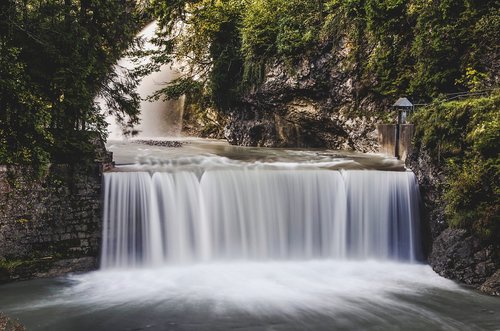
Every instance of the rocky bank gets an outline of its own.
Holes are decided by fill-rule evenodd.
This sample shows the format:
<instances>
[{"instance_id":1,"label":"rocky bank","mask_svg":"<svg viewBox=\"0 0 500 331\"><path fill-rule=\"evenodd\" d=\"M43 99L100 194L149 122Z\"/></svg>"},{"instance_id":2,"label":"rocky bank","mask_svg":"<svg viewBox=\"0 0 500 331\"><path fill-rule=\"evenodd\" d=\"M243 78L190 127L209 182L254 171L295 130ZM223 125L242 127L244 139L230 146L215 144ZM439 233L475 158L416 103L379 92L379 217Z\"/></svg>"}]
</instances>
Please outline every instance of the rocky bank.
<instances>
[{"instance_id":1,"label":"rocky bank","mask_svg":"<svg viewBox=\"0 0 500 331\"><path fill-rule=\"evenodd\" d=\"M332 149L346 149L364 152L374 152L378 150L376 127L388 114L384 112L386 105L375 94L368 91L356 75L356 70L348 59L349 55L349 45L329 45L318 56L302 59L298 63L292 64L276 61L265 68L262 82L255 84L241 99L239 104L229 111L227 124L224 131L225 138L232 144L248 146L284 147L324 147Z\"/></svg>"},{"instance_id":2,"label":"rocky bank","mask_svg":"<svg viewBox=\"0 0 500 331\"><path fill-rule=\"evenodd\" d=\"M370 83L359 78L355 65L349 59L349 44L341 44L327 47L316 56L305 58L293 65L276 61L265 68L262 81L258 83L241 98L241 103L228 113L224 135L231 144L250 146L281 147L320 147L332 149L347 149L362 152L378 152L381 147L378 142L377 124L395 120L388 110L390 100L382 98L369 89ZM415 172L421 188L424 213L424 245L428 261L435 271L445 277L479 288L485 293L496 294L500 292L498 249L464 230L448 228L441 200L444 180L443 172L424 150L415 150L407 160L407 165Z\"/></svg>"},{"instance_id":3,"label":"rocky bank","mask_svg":"<svg viewBox=\"0 0 500 331\"><path fill-rule=\"evenodd\" d=\"M422 198L424 232L426 233L424 243L428 258L428 262L435 271L442 276L471 286L487 294L500 296L500 260L498 244L487 242L465 229L453 228L448 227L442 199L444 178L443 172L423 147L415 150L407 162L408 167L414 171L419 183Z\"/></svg>"}]
</instances>

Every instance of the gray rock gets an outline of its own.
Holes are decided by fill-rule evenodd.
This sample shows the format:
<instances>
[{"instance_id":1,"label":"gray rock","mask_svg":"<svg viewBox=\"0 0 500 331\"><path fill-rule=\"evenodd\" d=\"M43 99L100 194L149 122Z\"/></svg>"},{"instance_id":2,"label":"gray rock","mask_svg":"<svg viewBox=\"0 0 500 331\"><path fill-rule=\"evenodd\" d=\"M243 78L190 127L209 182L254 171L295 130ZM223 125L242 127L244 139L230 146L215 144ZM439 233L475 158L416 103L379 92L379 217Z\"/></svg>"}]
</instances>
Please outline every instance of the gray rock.
<instances>
[{"instance_id":1,"label":"gray rock","mask_svg":"<svg viewBox=\"0 0 500 331\"><path fill-rule=\"evenodd\" d=\"M0 330L7 331L25 331L26 329L18 320L14 319L11 318L5 315L1 312L0 313Z\"/></svg>"},{"instance_id":2,"label":"gray rock","mask_svg":"<svg viewBox=\"0 0 500 331\"><path fill-rule=\"evenodd\" d=\"M453 278L469 284L475 283L472 278L474 274L476 264L474 259L473 238L469 236L465 230L457 229L446 229L437 237L433 244L431 253L429 257L429 262L435 271L441 275L449 278ZM482 283L485 281L487 276L483 275Z\"/></svg>"},{"instance_id":3,"label":"gray rock","mask_svg":"<svg viewBox=\"0 0 500 331\"><path fill-rule=\"evenodd\" d=\"M364 152L378 152L378 144L375 125L380 121L377 117L385 108L381 101L372 93L368 93L361 82L354 74L352 68L348 68L349 48L342 48L347 40L340 40L336 46L330 45L325 46L325 50L313 58L305 58L291 68L289 64L276 62L266 68L264 80L243 96L239 104L229 111L227 124L225 128L225 137L232 144L250 146L283 147L320 147L334 149L349 149Z\"/></svg>"},{"instance_id":4,"label":"gray rock","mask_svg":"<svg viewBox=\"0 0 500 331\"><path fill-rule=\"evenodd\" d=\"M491 295L496 296L500 296L500 269L499 269L491 276L481 285L480 290L485 293Z\"/></svg>"}]
</instances>

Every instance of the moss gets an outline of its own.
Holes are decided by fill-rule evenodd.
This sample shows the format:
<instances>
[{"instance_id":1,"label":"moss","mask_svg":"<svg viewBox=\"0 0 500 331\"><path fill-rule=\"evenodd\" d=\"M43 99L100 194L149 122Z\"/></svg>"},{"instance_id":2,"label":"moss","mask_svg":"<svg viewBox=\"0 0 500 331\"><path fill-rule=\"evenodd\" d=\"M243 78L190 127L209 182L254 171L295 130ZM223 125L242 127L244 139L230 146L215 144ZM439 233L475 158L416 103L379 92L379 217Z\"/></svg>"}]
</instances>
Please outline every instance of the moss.
<instances>
[{"instance_id":1,"label":"moss","mask_svg":"<svg viewBox=\"0 0 500 331\"><path fill-rule=\"evenodd\" d=\"M17 269L25 267L31 267L35 266L38 268L43 269L47 268L44 266L50 265L50 262L58 260L64 258L63 254L54 253L50 256L38 257L33 257L26 259L11 259L13 260L6 259L0 260L0 269L3 269L10 273L16 272Z\"/></svg>"},{"instance_id":2,"label":"moss","mask_svg":"<svg viewBox=\"0 0 500 331\"><path fill-rule=\"evenodd\" d=\"M7 272L11 272L13 271L20 266L27 264L30 264L34 262L33 260L0 260L0 269L3 269L9 271Z\"/></svg>"},{"instance_id":3,"label":"moss","mask_svg":"<svg viewBox=\"0 0 500 331\"><path fill-rule=\"evenodd\" d=\"M27 218L17 218L15 222L19 224L26 224L30 222L31 220Z\"/></svg>"},{"instance_id":4,"label":"moss","mask_svg":"<svg viewBox=\"0 0 500 331\"><path fill-rule=\"evenodd\" d=\"M425 146L431 153L435 162L443 169L445 177L443 198L448 224L453 227L462 228L469 230L490 241L500 243L500 115L500 92L495 92L490 95L449 102L437 102L415 114L414 119L416 126L416 144Z\"/></svg>"}]
</instances>

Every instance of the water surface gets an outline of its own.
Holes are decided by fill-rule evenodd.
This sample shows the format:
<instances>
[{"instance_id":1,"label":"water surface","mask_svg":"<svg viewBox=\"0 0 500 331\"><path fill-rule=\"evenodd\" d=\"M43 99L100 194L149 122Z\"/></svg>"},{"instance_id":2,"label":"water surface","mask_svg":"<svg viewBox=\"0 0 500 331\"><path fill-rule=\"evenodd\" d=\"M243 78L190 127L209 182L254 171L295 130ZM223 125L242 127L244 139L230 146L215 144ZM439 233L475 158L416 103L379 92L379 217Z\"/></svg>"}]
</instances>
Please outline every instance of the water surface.
<instances>
[{"instance_id":1,"label":"water surface","mask_svg":"<svg viewBox=\"0 0 500 331\"><path fill-rule=\"evenodd\" d=\"M115 262L106 264L104 270L66 277L18 282L0 286L0 311L19 319L30 330L95 330L426 330L500 330L500 299L483 295L439 276L427 265L416 262L417 243L409 244L415 236L415 210L414 195L414 180L400 161L379 155L325 150L279 149L236 147L220 141L193 139L181 139L183 147L163 147L135 141L116 141L107 143L118 165L114 171L126 171L132 174L107 174L105 178L118 180L115 193L121 202L109 214L117 231L104 233L111 246L118 241L123 249L108 252ZM200 237L211 253L206 257L197 255L196 234L191 225L197 218L212 224ZM145 212L138 218L148 230L153 218L164 233L158 238L156 229L148 235L134 223L126 232L119 224L134 218L115 215L138 215ZM144 178L140 182L147 183L143 203L133 207L134 178ZM296 228L304 229L310 235L290 236ZM233 228L235 218L240 226Z\"/></svg>"},{"instance_id":2,"label":"water surface","mask_svg":"<svg viewBox=\"0 0 500 331\"><path fill-rule=\"evenodd\" d=\"M106 147L113 152L114 159L119 168L114 170L136 170L142 168L164 171L182 168L192 169L198 167L208 168L221 167L269 167L286 169L309 168L340 169L362 169L381 170L404 171L404 163L395 158L377 154L369 154L346 151L318 149L247 147L230 145L226 141L210 139L172 137L174 138L152 139L109 140ZM183 147L167 147L151 144L163 142L168 143L180 143Z\"/></svg>"},{"instance_id":3,"label":"water surface","mask_svg":"<svg viewBox=\"0 0 500 331\"><path fill-rule=\"evenodd\" d=\"M175 265L158 268L101 271L55 279L35 280L0 286L0 307L5 313L18 318L31 330L294 330L498 330L500 326L500 300L479 294L438 276L427 265L369 261L312 260L308 261L255 262L241 261L187 265Z\"/></svg>"}]
</instances>

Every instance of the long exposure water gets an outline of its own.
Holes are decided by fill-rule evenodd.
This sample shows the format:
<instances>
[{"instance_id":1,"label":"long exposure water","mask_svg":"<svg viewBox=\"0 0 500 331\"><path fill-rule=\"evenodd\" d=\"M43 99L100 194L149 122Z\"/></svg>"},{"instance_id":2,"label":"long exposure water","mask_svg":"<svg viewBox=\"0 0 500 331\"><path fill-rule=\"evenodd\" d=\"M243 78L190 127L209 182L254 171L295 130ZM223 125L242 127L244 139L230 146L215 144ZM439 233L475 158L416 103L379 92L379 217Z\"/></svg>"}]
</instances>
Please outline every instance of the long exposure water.
<instances>
[{"instance_id":1,"label":"long exposure water","mask_svg":"<svg viewBox=\"0 0 500 331\"><path fill-rule=\"evenodd\" d=\"M148 100L147 97L164 87L164 85L181 76L180 64L174 63L171 65L163 65L159 71L152 72L141 79L139 84L136 89L141 98L139 115L140 121L134 128L137 133L137 137L156 137L180 135L184 108L184 95L176 100ZM150 60L147 56L140 60L124 57L118 61L115 70L119 76L124 76L124 71L131 70L137 70L139 66L147 64ZM109 134L112 139L121 139L123 136L120 128L113 115L109 114L107 105L103 101L98 99L102 107L108 123ZM157 27L157 22L152 22L145 27L138 35L144 42L143 49L149 51L156 49L151 40L155 34ZM133 52L133 49L129 49L128 52Z\"/></svg>"},{"instance_id":2,"label":"long exposure water","mask_svg":"<svg viewBox=\"0 0 500 331\"><path fill-rule=\"evenodd\" d=\"M149 266L177 263L241 259L246 260L290 260L318 258L399 260L413 262L419 254L418 194L415 177L412 172L399 172L352 170L342 172L329 170L307 170L249 169L242 166L237 169L206 170L198 178L195 172L182 171L170 173L158 172L117 172L104 175L104 227L101 264L103 268Z\"/></svg>"},{"instance_id":3,"label":"long exposure water","mask_svg":"<svg viewBox=\"0 0 500 331\"><path fill-rule=\"evenodd\" d=\"M119 165L116 170L104 175L103 243L100 270L78 275L13 283L0 286L0 310L19 319L31 330L409 330L500 330L500 300L480 294L439 276L421 260L418 190L414 176L397 161L379 156L319 150L293 150L232 147L217 141L183 140L183 148L169 148L139 141L110 143L108 147L112 150Z\"/></svg>"}]
</instances>

